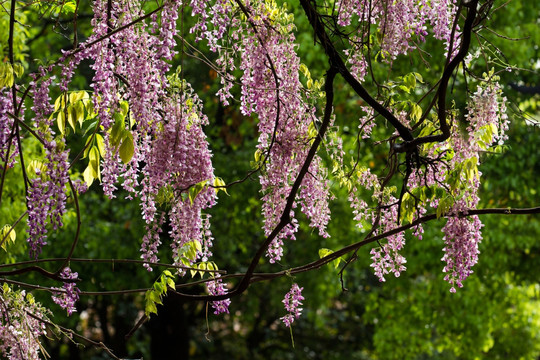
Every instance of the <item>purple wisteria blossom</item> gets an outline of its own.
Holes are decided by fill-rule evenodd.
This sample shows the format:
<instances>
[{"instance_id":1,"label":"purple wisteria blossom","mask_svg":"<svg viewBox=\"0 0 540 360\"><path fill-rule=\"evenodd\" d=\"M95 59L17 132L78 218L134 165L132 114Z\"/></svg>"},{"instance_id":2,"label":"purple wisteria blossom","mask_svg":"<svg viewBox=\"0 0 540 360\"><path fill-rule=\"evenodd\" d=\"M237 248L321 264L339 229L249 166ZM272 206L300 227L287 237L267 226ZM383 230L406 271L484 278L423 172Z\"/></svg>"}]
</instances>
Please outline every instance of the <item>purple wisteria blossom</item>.
<instances>
[{"instance_id":1,"label":"purple wisteria blossom","mask_svg":"<svg viewBox=\"0 0 540 360\"><path fill-rule=\"evenodd\" d=\"M478 261L478 257L479 251L478 246L482 239L481 230L483 225L477 216L471 216L466 218L454 217L450 217L442 230L445 234L443 239L445 244L443 250L445 254L441 260L447 263L442 270L446 274L444 278L451 285L450 292L456 293L456 286L460 288L464 286L462 283L469 275L473 273L472 268ZM460 207L456 207L456 212Z\"/></svg>"},{"instance_id":2,"label":"purple wisteria blossom","mask_svg":"<svg viewBox=\"0 0 540 360\"><path fill-rule=\"evenodd\" d=\"M232 84L229 80L234 70L241 70L241 110L244 115L256 114L258 118L259 140L258 151L261 170L260 180L263 205L262 212L265 220L263 228L267 237L279 222L284 211L291 188L307 156L311 142L309 128L316 120L315 109L309 102L309 97L299 79L300 60L296 53L295 38L293 32L294 24L283 8L278 9L283 14L278 22L275 15L263 2L245 3L248 12L259 15L248 18L248 23L241 23L235 18L231 18L233 2L221 0L210 8L205 1L192 0L193 14L199 16L199 22L190 30L198 35L197 40L206 40L212 50L219 54L217 63L221 68L221 81L223 88L217 93L224 104L228 104ZM283 239L294 240L299 227L295 212L299 208L310 220L310 226L317 229L320 236L329 237L326 228L330 217L327 172L320 158L315 156L297 194L290 215L291 220L270 245L266 255L271 263L279 261L283 255ZM235 29L227 39L223 36L227 27ZM237 67L232 59L240 55L240 63Z\"/></svg>"},{"instance_id":3,"label":"purple wisteria blossom","mask_svg":"<svg viewBox=\"0 0 540 360\"><path fill-rule=\"evenodd\" d=\"M219 278L219 274L217 274L216 279L211 281L207 282L208 291L210 295L226 295L228 291L225 284L223 284L221 279ZM211 304L214 309L214 314L218 315L224 313L229 313L229 307L231 300L227 298L227 299L216 301L211 302Z\"/></svg>"},{"instance_id":4,"label":"purple wisteria blossom","mask_svg":"<svg viewBox=\"0 0 540 360\"><path fill-rule=\"evenodd\" d=\"M351 25L354 20L359 20L366 28L376 23L376 28L381 37L380 41L381 55L382 59L389 62L417 47L417 42L424 42L428 33L430 23L434 38L444 41L448 51L450 43L454 16L457 8L454 0L404 0L400 1L378 0L338 0L336 6L338 19L337 24L345 27ZM351 65L351 71L359 81L363 81L367 65L363 56L364 46L369 41L353 35L350 39L352 50L345 52L349 57L348 61ZM453 51L458 48L458 30L454 35L454 42Z\"/></svg>"},{"instance_id":5,"label":"purple wisteria blossom","mask_svg":"<svg viewBox=\"0 0 540 360\"><path fill-rule=\"evenodd\" d=\"M303 305L302 300L303 302L304 298L301 293L303 289L298 286L298 284L294 283L291 288L282 301L285 309L290 313L279 319L282 320L286 327L290 327L295 320L299 318L303 309L299 306Z\"/></svg>"},{"instance_id":6,"label":"purple wisteria blossom","mask_svg":"<svg viewBox=\"0 0 540 360\"><path fill-rule=\"evenodd\" d=\"M29 234L28 242L30 246L30 257L37 258L41 252L42 247L46 242L49 223L54 231L63 225L62 217L66 210L66 193L69 176L68 171L69 165L68 160L69 152L62 137L57 137L51 127L53 120L48 116L53 112L54 108L50 102L49 89L55 77L45 77L46 73L53 69L40 68L40 74L44 79L37 84L35 80L29 84L33 90L34 102L32 108L35 114L34 121L36 132L42 141L44 146L46 158L45 165L45 171L36 170L37 177L31 180L27 198Z\"/></svg>"},{"instance_id":7,"label":"purple wisteria blossom","mask_svg":"<svg viewBox=\"0 0 540 360\"><path fill-rule=\"evenodd\" d=\"M65 291L59 292L52 296L53 301L61 307L67 311L68 315L71 315L72 313L77 311L75 305L79 298L80 290L76 287L76 283L72 282L64 283L62 289ZM62 279L70 280L74 280L78 279L78 272L72 272L70 268L65 267L61 274Z\"/></svg>"},{"instance_id":8,"label":"purple wisteria blossom","mask_svg":"<svg viewBox=\"0 0 540 360\"><path fill-rule=\"evenodd\" d=\"M36 302L32 295L28 294L24 291L14 291L5 284L0 290L0 355L3 359L18 360L39 360L42 347L40 343L39 338L47 333L45 323L37 319L42 319L47 320L47 311L40 304Z\"/></svg>"},{"instance_id":9,"label":"purple wisteria blossom","mask_svg":"<svg viewBox=\"0 0 540 360\"><path fill-rule=\"evenodd\" d=\"M16 158L19 152L18 143L15 139L15 121L7 114L9 113L14 114L12 93L9 89L0 90L0 172L7 162L7 168L11 168L15 164ZM22 112L18 115L22 118L24 118L23 112L25 108L21 108ZM7 152L8 148L10 149L8 154Z\"/></svg>"},{"instance_id":10,"label":"purple wisteria blossom","mask_svg":"<svg viewBox=\"0 0 540 360\"><path fill-rule=\"evenodd\" d=\"M374 268L375 274L379 279L380 283L385 281L384 274L393 273L395 277L399 277L401 273L406 270L405 263L407 262L404 256L399 253L405 245L405 236L403 232L389 236L386 243L379 247L373 248L370 253L373 261L370 266ZM379 225L380 229L375 234L379 231L383 232L391 230L394 226L395 220L397 217L397 206L390 206L389 208L381 210ZM396 198L390 197L390 203L396 203Z\"/></svg>"}]
</instances>

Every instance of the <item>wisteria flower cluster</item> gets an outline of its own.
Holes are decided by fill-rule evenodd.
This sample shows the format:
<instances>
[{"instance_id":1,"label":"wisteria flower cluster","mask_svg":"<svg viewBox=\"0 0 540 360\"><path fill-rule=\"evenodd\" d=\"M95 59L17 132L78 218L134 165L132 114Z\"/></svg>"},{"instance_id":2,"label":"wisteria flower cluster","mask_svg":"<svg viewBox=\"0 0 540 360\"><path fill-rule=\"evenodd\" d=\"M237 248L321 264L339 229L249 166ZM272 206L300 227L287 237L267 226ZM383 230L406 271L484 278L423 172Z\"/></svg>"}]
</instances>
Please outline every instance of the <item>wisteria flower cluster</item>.
<instances>
[{"instance_id":1,"label":"wisteria flower cluster","mask_svg":"<svg viewBox=\"0 0 540 360\"><path fill-rule=\"evenodd\" d=\"M295 50L292 17L284 7L279 7L274 1L254 2L247 5L247 11L261 15L248 18L248 24L231 24L240 27L234 36L237 41L231 45L240 56L240 68L243 72L241 79L241 110L246 116L254 113L258 116L259 140L257 155L262 174L260 178L263 207L264 227L265 235L269 235L278 224L285 209L288 195L310 149L310 124L316 121L315 108L310 105L304 95L303 86L299 78L300 62ZM328 237L326 227L330 218L330 211L328 206L329 190L325 169L320 158L316 155L309 169L310 176L305 176L292 208L300 208L310 221L310 226L318 229L321 236ZM209 14L204 5L194 1L194 13L202 15L199 22L191 31L199 33L199 38L208 40L211 48L217 51L223 36L223 27L215 23L209 24ZM299 226L293 209L290 214L292 220L269 246L267 255L271 263L278 261L283 257L283 239L294 239ZM231 53L221 53L221 63L226 64L225 71L232 71L235 67L223 57L233 57ZM219 11L218 18L227 18L228 14L225 6L212 11Z\"/></svg>"},{"instance_id":2,"label":"wisteria flower cluster","mask_svg":"<svg viewBox=\"0 0 540 360\"><path fill-rule=\"evenodd\" d=\"M66 310L68 315L71 315L72 313L77 311L75 305L79 298L80 291L77 287L75 282L65 282L62 288L63 292L58 292L52 296L53 301L62 308ZM78 273L73 271L68 267L63 269L60 275L63 279L70 280L78 280Z\"/></svg>"},{"instance_id":3,"label":"wisteria flower cluster","mask_svg":"<svg viewBox=\"0 0 540 360\"><path fill-rule=\"evenodd\" d=\"M0 291L0 353L3 358L13 360L36 360L40 359L40 355L41 345L39 339L42 335L46 335L46 330L45 323L39 319L48 320L48 312L40 304L36 302L31 294L28 294L24 291L15 291L5 284Z\"/></svg>"},{"instance_id":4,"label":"wisteria flower cluster","mask_svg":"<svg viewBox=\"0 0 540 360\"><path fill-rule=\"evenodd\" d=\"M50 101L49 88L54 80L54 76L43 79L39 84L34 81L30 84L34 91L34 100L32 108L35 114L34 124L43 143L46 157L45 170L36 169L37 177L33 179L27 197L30 252L31 257L37 258L41 251L42 246L46 244L47 232L47 225L51 224L54 230L62 226L62 217L66 210L66 188L69 178L68 171L69 165L68 161L69 151L66 147L64 137L56 136L51 127L52 121L49 115L53 112L54 108ZM40 74L45 77L52 69L40 68Z\"/></svg>"},{"instance_id":5,"label":"wisteria flower cluster","mask_svg":"<svg viewBox=\"0 0 540 360\"><path fill-rule=\"evenodd\" d=\"M14 114L12 93L6 89L0 90L0 170L2 170L5 165L9 168L13 167L14 164L19 151L18 144L15 138L15 121L9 117L8 113ZM24 112L21 112L20 117L24 118Z\"/></svg>"},{"instance_id":6,"label":"wisteria flower cluster","mask_svg":"<svg viewBox=\"0 0 540 360\"><path fill-rule=\"evenodd\" d=\"M386 0L368 1L364 0L341 0L336 3L338 25L345 27L350 25L357 21L367 27L377 23L377 29L380 36L380 44L381 56L387 61L393 61L399 56L417 47L414 40L423 41L428 34L428 22L432 27L433 37L440 40L444 40L448 50L452 37L453 19L457 8L454 1L448 0L437 0L433 1L419 0L392 1ZM365 73L366 65L363 54L364 50L363 45L373 45L371 39L362 39L354 36L349 39L354 51L347 52L352 69L358 80L362 80ZM455 40L453 49L457 48L458 44ZM453 38L457 39L457 31ZM365 30L365 34L371 33Z\"/></svg>"},{"instance_id":7,"label":"wisteria flower cluster","mask_svg":"<svg viewBox=\"0 0 540 360\"><path fill-rule=\"evenodd\" d=\"M141 3L126 0L112 2L94 1L93 34L74 51L64 52L61 86L67 92L69 80L78 64L85 59L93 59L93 110L97 115L103 145L100 151L101 169L95 177L100 177L105 194L112 198L121 178L123 188L130 192L129 198L138 197L141 201L143 217L147 224L147 233L143 238L141 250L148 269L152 269L150 264L159 260L157 256L161 229L167 218L170 224L174 260L180 265L181 257L178 252L186 243L196 241L204 245L204 251L188 261L209 257L212 238L207 217L201 212L215 203L216 193L209 186L214 180L211 156L202 127L208 123L200 101L187 83L171 85L166 73L170 68L169 62L175 55L178 10L181 2L165 2L160 12L152 14L148 23L141 22L129 27L131 22L144 15ZM44 243L43 236L46 232L45 206L32 211L30 226L40 245ZM45 197L46 189L36 184L29 195L32 204ZM194 196L187 196L189 191L198 184L204 187ZM37 89L44 89L52 83L42 80ZM159 206L170 209L165 213L160 213ZM112 31L119 28L123 31Z\"/></svg>"},{"instance_id":8,"label":"wisteria flower cluster","mask_svg":"<svg viewBox=\"0 0 540 360\"><path fill-rule=\"evenodd\" d=\"M293 322L300 317L303 309L299 306L303 305L304 296L303 298L302 293L303 288L299 288L298 284L294 283L291 288L282 301L284 305L286 311L290 313L279 319L282 320L286 327L291 327Z\"/></svg>"},{"instance_id":9,"label":"wisteria flower cluster","mask_svg":"<svg viewBox=\"0 0 540 360\"><path fill-rule=\"evenodd\" d=\"M207 284L208 291L210 295L226 295L228 291L225 284L223 283L218 274L215 280L210 280ZM214 309L214 314L218 315L224 313L229 313L229 305L231 304L231 300L227 298L227 299L216 301L211 302L211 305Z\"/></svg>"}]
</instances>

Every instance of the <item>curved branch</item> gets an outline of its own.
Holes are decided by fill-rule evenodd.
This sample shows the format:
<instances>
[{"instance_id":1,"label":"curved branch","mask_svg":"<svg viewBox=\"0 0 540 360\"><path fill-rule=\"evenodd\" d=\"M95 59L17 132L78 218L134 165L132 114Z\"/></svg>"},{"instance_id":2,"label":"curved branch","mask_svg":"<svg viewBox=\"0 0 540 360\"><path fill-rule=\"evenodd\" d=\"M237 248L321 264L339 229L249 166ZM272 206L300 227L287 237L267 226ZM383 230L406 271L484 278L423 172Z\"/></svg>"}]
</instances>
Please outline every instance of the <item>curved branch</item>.
<instances>
[{"instance_id":1,"label":"curved branch","mask_svg":"<svg viewBox=\"0 0 540 360\"><path fill-rule=\"evenodd\" d=\"M394 145L395 152L407 152L413 150L419 145L434 142L441 142L447 140L450 136L450 128L446 116L446 99L448 83L458 65L463 61L468 52L471 41L473 29L477 15L477 10L478 0L470 0L470 2L463 1L461 4L469 9L465 21L463 33L463 39L459 50L455 57L451 60L445 68L441 77L437 93L438 115L441 133L436 135L430 135L417 138L411 141L406 141L403 143ZM448 56L450 59L452 52L451 47L448 51Z\"/></svg>"},{"instance_id":2,"label":"curved branch","mask_svg":"<svg viewBox=\"0 0 540 360\"><path fill-rule=\"evenodd\" d=\"M252 274L248 285L257 282L266 281L281 277L307 272L318 269L327 264L337 259L366 245L383 239L420 225L420 224L439 219L435 213L418 218L409 224L403 225L388 231L349 245L326 256L306 264L289 269L273 273L262 273ZM465 217L473 215L499 214L504 215L521 215L540 214L540 206L532 208L499 208L473 209L466 212L460 212L456 214L445 214L440 217ZM236 296L245 290L240 291L240 286L236 289L227 295L195 295L170 291L175 296L179 296L186 299L198 301L202 300L207 301L217 301ZM246 274L234 274L223 276L222 279L231 278L242 276L246 279Z\"/></svg>"},{"instance_id":3,"label":"curved branch","mask_svg":"<svg viewBox=\"0 0 540 360\"><path fill-rule=\"evenodd\" d=\"M46 270L40 267L36 266L30 266L25 268L8 271L4 271L0 272L0 276L7 276L20 275L26 273L32 272L36 272L44 276L53 280L62 282L67 283L71 283L79 281L81 279L65 279L57 273L53 273Z\"/></svg>"},{"instance_id":4,"label":"curved branch","mask_svg":"<svg viewBox=\"0 0 540 360\"><path fill-rule=\"evenodd\" d=\"M335 67L345 80L361 98L386 119L398 132L401 138L407 142L414 139L409 128L404 125L385 107L372 97L356 78L349 71L329 37L325 29L325 26L319 17L321 17L309 0L299 0L302 6L314 31L316 36L323 47L329 59L331 66Z\"/></svg>"}]
</instances>

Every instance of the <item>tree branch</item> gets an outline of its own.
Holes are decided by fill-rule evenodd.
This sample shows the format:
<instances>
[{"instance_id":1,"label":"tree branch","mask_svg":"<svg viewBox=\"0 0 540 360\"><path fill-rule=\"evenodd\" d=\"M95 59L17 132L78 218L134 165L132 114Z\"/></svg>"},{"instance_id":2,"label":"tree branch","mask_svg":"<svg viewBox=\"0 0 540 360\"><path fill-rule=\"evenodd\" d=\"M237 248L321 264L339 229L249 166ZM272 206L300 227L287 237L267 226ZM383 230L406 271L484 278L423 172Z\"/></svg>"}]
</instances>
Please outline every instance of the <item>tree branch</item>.
<instances>
[{"instance_id":1,"label":"tree branch","mask_svg":"<svg viewBox=\"0 0 540 360\"><path fill-rule=\"evenodd\" d=\"M440 125L441 134L424 136L415 139L411 141L406 141L403 143L394 145L395 152L408 152L417 148L418 145L434 142L442 142L449 138L451 134L451 129L446 117L446 98L448 83L458 65L463 61L468 52L471 41L473 28L476 20L478 0L470 0L470 2L462 1L462 6L469 8L466 18L463 31L463 39L459 50L455 57L451 60L445 68L441 77L438 90L436 94L438 98L437 102L438 106L438 117ZM451 57L453 48L449 48L448 53L448 58Z\"/></svg>"},{"instance_id":2,"label":"tree branch","mask_svg":"<svg viewBox=\"0 0 540 360\"><path fill-rule=\"evenodd\" d=\"M331 262L368 244L375 242L417 226L424 223L439 219L435 213L418 218L409 224L403 225L380 234L372 236L361 241L351 244L324 257L309 263L286 270L273 273L264 273L250 274L249 285L256 282L267 281L277 278L307 272L318 269ZM465 217L475 215L497 214L506 215L521 215L540 214L540 206L532 208L501 208L473 209L466 212L460 212L456 214L444 214L439 218L448 217ZM217 301L240 295L245 289L241 289L239 285L235 290L225 295L195 295L175 292L170 293L183 298L198 301ZM243 276L243 281L246 277L247 274L238 274L224 275L221 279L233 278ZM209 281L214 279L203 280Z\"/></svg>"},{"instance_id":3,"label":"tree branch","mask_svg":"<svg viewBox=\"0 0 540 360\"><path fill-rule=\"evenodd\" d=\"M331 65L334 66L344 79L363 100L367 102L373 109L384 117L398 132L401 138L405 141L411 141L414 139L410 130L404 125L385 107L372 97L354 76L350 73L335 47L329 37L325 29L326 27L321 20L319 14L309 0L299 0L315 33L315 35L324 49L329 59Z\"/></svg>"}]
</instances>

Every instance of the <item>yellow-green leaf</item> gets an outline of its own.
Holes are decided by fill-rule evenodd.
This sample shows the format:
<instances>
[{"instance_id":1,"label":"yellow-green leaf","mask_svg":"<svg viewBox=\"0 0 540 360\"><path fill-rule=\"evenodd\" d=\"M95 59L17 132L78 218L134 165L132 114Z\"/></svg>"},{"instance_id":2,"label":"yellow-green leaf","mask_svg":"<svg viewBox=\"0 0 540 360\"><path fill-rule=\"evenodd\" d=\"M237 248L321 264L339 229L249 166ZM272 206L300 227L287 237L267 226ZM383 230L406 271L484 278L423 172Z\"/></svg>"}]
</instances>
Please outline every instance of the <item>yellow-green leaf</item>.
<instances>
[{"instance_id":1,"label":"yellow-green leaf","mask_svg":"<svg viewBox=\"0 0 540 360\"><path fill-rule=\"evenodd\" d=\"M64 93L57 97L57 98L55 101L55 111L59 111L57 110L62 109L65 107L65 97Z\"/></svg>"},{"instance_id":2,"label":"yellow-green leaf","mask_svg":"<svg viewBox=\"0 0 540 360\"><path fill-rule=\"evenodd\" d=\"M203 262L201 262L198 266L199 269L202 270L207 270L207 264ZM203 277L205 272L203 271L199 271L199 274L202 279Z\"/></svg>"},{"instance_id":3,"label":"yellow-green leaf","mask_svg":"<svg viewBox=\"0 0 540 360\"><path fill-rule=\"evenodd\" d=\"M103 158L105 155L105 146L103 137L99 134L96 134L96 142L99 152Z\"/></svg>"},{"instance_id":4,"label":"yellow-green leaf","mask_svg":"<svg viewBox=\"0 0 540 360\"><path fill-rule=\"evenodd\" d=\"M202 250L202 246L200 242L196 240L195 240L192 242L194 246L196 251L201 252Z\"/></svg>"},{"instance_id":5,"label":"yellow-green leaf","mask_svg":"<svg viewBox=\"0 0 540 360\"><path fill-rule=\"evenodd\" d=\"M76 116L75 111L73 105L69 104L66 111L67 113L67 121L72 128L75 133L76 130L76 125L75 120L76 122Z\"/></svg>"},{"instance_id":6,"label":"yellow-green leaf","mask_svg":"<svg viewBox=\"0 0 540 360\"><path fill-rule=\"evenodd\" d=\"M15 63L13 67L14 72L17 77L21 77L22 76L24 72L24 68L23 68L22 64L18 63Z\"/></svg>"},{"instance_id":7,"label":"yellow-green leaf","mask_svg":"<svg viewBox=\"0 0 540 360\"><path fill-rule=\"evenodd\" d=\"M65 133L65 128L66 118L65 113L62 109L62 111L59 111L57 117L57 124L60 132L63 136Z\"/></svg>"},{"instance_id":8,"label":"yellow-green leaf","mask_svg":"<svg viewBox=\"0 0 540 360\"><path fill-rule=\"evenodd\" d=\"M83 178L88 188L91 184L92 184L95 178L94 179L93 173L94 173L90 165L84 170L83 174Z\"/></svg>"},{"instance_id":9,"label":"yellow-green leaf","mask_svg":"<svg viewBox=\"0 0 540 360\"><path fill-rule=\"evenodd\" d=\"M220 191L220 190L225 192L228 196L229 195L226 188L226 185L222 178L216 177L213 184L214 185L216 194Z\"/></svg>"},{"instance_id":10,"label":"yellow-green leaf","mask_svg":"<svg viewBox=\"0 0 540 360\"><path fill-rule=\"evenodd\" d=\"M193 204L196 197L204 188L208 181L209 180L204 180L196 184L189 189L189 199L191 204Z\"/></svg>"},{"instance_id":11,"label":"yellow-green leaf","mask_svg":"<svg viewBox=\"0 0 540 360\"><path fill-rule=\"evenodd\" d=\"M125 119L125 117L128 113L129 109L129 105L127 101L121 101L120 104L120 109L123 116Z\"/></svg>"},{"instance_id":12,"label":"yellow-green leaf","mask_svg":"<svg viewBox=\"0 0 540 360\"><path fill-rule=\"evenodd\" d=\"M7 247L8 241L15 242L16 238L16 234L15 229L11 229L11 225L7 224L1 229L0 234L0 241L4 240L2 243L1 247L6 251L7 251ZM9 231L9 236L8 234Z\"/></svg>"},{"instance_id":13,"label":"yellow-green leaf","mask_svg":"<svg viewBox=\"0 0 540 360\"><path fill-rule=\"evenodd\" d=\"M78 122L80 127L82 127L84 120L85 116L85 112L84 105L82 102L83 101L78 101L73 105L74 113L75 120Z\"/></svg>"},{"instance_id":14,"label":"yellow-green leaf","mask_svg":"<svg viewBox=\"0 0 540 360\"><path fill-rule=\"evenodd\" d=\"M334 251L330 249L324 248L320 248L318 252L319 253L319 257L322 258L327 256L333 253Z\"/></svg>"},{"instance_id":15,"label":"yellow-green leaf","mask_svg":"<svg viewBox=\"0 0 540 360\"><path fill-rule=\"evenodd\" d=\"M134 149L133 138L130 132L127 132L127 136L125 136L124 140L123 140L119 150L119 153L120 157L124 164L126 164L130 162L133 157L134 153Z\"/></svg>"}]
</instances>

